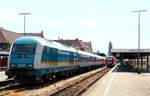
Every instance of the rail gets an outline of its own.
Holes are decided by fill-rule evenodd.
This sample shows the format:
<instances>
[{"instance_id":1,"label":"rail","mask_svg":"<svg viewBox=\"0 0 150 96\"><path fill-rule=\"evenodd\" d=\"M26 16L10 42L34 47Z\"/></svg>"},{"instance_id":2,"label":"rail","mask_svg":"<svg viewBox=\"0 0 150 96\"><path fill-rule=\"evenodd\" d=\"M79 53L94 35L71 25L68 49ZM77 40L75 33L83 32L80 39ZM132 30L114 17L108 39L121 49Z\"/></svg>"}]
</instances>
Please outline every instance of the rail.
<instances>
[{"instance_id":1,"label":"rail","mask_svg":"<svg viewBox=\"0 0 150 96\"><path fill-rule=\"evenodd\" d=\"M9 68L6 67L0 67L0 71L5 71Z\"/></svg>"},{"instance_id":2,"label":"rail","mask_svg":"<svg viewBox=\"0 0 150 96\"><path fill-rule=\"evenodd\" d=\"M80 96L85 90L99 79L106 73L110 70L109 69L105 67L106 68L103 68L99 71L93 74L91 74L91 75L78 80L79 81L74 82L67 86L65 86L65 87L60 89L55 92L48 93L48 96Z\"/></svg>"},{"instance_id":3,"label":"rail","mask_svg":"<svg viewBox=\"0 0 150 96\"><path fill-rule=\"evenodd\" d=\"M0 81L0 87L3 86L7 85L11 83L13 83L14 80L12 79L6 79L8 80Z\"/></svg>"}]
</instances>

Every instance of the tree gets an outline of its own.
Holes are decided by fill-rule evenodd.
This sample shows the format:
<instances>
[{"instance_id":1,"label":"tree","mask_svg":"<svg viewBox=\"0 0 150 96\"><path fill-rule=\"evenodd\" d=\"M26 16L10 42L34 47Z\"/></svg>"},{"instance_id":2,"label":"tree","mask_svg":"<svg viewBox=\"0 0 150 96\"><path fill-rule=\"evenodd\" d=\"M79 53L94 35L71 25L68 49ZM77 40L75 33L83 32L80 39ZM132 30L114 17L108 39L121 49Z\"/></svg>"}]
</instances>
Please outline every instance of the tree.
<instances>
[{"instance_id":1,"label":"tree","mask_svg":"<svg viewBox=\"0 0 150 96\"><path fill-rule=\"evenodd\" d=\"M111 50L113 47L111 42L110 40L108 47L108 54L110 55L111 54Z\"/></svg>"},{"instance_id":2,"label":"tree","mask_svg":"<svg viewBox=\"0 0 150 96\"><path fill-rule=\"evenodd\" d=\"M100 53L102 52L98 51L94 53L97 54L97 55L105 57L107 55L104 53Z\"/></svg>"}]
</instances>

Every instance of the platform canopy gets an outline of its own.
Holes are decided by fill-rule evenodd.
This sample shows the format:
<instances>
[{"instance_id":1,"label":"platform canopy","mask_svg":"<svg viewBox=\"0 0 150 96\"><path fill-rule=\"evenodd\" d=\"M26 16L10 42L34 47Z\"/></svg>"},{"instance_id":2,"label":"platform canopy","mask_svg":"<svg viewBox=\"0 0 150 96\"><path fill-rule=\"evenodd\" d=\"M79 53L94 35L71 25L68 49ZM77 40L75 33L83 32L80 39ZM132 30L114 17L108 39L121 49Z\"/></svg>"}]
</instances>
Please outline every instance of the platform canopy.
<instances>
[{"instance_id":1,"label":"platform canopy","mask_svg":"<svg viewBox=\"0 0 150 96\"><path fill-rule=\"evenodd\" d=\"M118 58L122 58L120 57L127 59L133 59L137 58L138 50L139 49L111 49L111 51L112 55ZM150 55L150 49L140 49L140 56L146 56Z\"/></svg>"}]
</instances>

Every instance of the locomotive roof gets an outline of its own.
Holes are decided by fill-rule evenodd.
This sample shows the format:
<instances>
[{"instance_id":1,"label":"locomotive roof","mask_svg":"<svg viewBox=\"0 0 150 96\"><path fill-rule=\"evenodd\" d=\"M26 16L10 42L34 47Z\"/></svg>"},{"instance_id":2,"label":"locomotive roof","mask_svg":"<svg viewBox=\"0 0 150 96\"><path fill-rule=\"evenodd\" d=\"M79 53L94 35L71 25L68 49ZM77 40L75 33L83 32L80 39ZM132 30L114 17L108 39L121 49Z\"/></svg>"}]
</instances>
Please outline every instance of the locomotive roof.
<instances>
[{"instance_id":1,"label":"locomotive roof","mask_svg":"<svg viewBox=\"0 0 150 96\"><path fill-rule=\"evenodd\" d=\"M54 41L49 41L43 38L34 36L26 36L18 38L13 42L16 44L23 44L21 43L26 44L34 44L38 43L42 45L43 46L48 46L53 48L57 48L63 50L76 52L75 49L75 48L68 46L66 46Z\"/></svg>"},{"instance_id":2,"label":"locomotive roof","mask_svg":"<svg viewBox=\"0 0 150 96\"><path fill-rule=\"evenodd\" d=\"M32 36L26 36L18 38L13 42L16 44L23 44L21 43L28 44L34 44L38 43L44 46L48 46L54 48L58 48L58 49L72 52L78 52L79 54L86 55L98 58L105 58L101 56L100 56L90 53L75 49L75 48L69 46L63 45L59 43L54 41L50 41L40 37Z\"/></svg>"}]
</instances>

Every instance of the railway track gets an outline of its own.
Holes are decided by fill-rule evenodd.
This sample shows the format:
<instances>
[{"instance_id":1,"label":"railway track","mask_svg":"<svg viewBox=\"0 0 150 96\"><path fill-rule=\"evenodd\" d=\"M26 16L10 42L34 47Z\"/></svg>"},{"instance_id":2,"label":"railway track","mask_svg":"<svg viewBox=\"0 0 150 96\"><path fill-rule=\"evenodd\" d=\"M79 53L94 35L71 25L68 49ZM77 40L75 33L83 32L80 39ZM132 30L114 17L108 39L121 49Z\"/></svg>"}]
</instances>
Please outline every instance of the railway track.
<instances>
[{"instance_id":1,"label":"railway track","mask_svg":"<svg viewBox=\"0 0 150 96\"><path fill-rule=\"evenodd\" d=\"M0 71L5 71L9 68L6 67L0 67Z\"/></svg>"},{"instance_id":2,"label":"railway track","mask_svg":"<svg viewBox=\"0 0 150 96\"><path fill-rule=\"evenodd\" d=\"M79 96L90 86L94 83L106 73L110 70L108 68L104 68L99 71L93 74L91 74L91 75L80 79L75 82L73 82L73 83L69 85L69 84L66 86L62 88L61 88L58 90L54 92L50 92L45 95L48 96Z\"/></svg>"},{"instance_id":3,"label":"railway track","mask_svg":"<svg viewBox=\"0 0 150 96\"><path fill-rule=\"evenodd\" d=\"M12 94L12 92L16 94L23 94L27 96L32 96L30 95L35 96L77 96L83 92L84 92L87 87L91 85L97 80L109 70L106 68L101 68L96 71L96 69L94 73L93 71L87 73L89 74L87 75L80 76L80 78L69 81L65 80L62 81L60 85L60 83L56 84L56 86L54 86L54 83L39 84L35 85L37 84L22 85L18 83L19 84L15 83L10 83L3 86L0 86L0 96L6 96ZM90 77L92 78L89 80L88 78ZM93 75L94 76L96 77L91 77L91 76ZM89 82L91 81L95 81L93 82ZM70 89L72 90L68 90L68 88ZM17 96L21 96L23 95L19 95ZM99 74L100 76L97 75ZM57 83L56 81L55 83ZM71 87L72 85L72 89ZM100 72L97 72L98 71ZM85 85L87 86L84 86ZM61 93L62 92L64 93Z\"/></svg>"},{"instance_id":4,"label":"railway track","mask_svg":"<svg viewBox=\"0 0 150 96\"><path fill-rule=\"evenodd\" d=\"M0 81L0 87L7 85L14 82L14 80L12 79L6 79L8 80Z\"/></svg>"},{"instance_id":5,"label":"railway track","mask_svg":"<svg viewBox=\"0 0 150 96\"><path fill-rule=\"evenodd\" d=\"M6 96L12 92L13 91L11 90L15 90L18 88L22 88L20 87L23 86L18 83L13 83L11 84L10 84L3 86L0 87L0 96ZM6 90L10 90L12 91L8 91ZM3 91L3 92L2 93L2 91Z\"/></svg>"},{"instance_id":6,"label":"railway track","mask_svg":"<svg viewBox=\"0 0 150 96\"><path fill-rule=\"evenodd\" d=\"M19 92L24 92L25 90L29 90L27 89L34 87L30 84L26 84L16 83L10 83L10 84L0 87L0 96L10 96L8 95L13 96L25 96L23 95L19 95ZM11 95L13 94L18 94L16 95Z\"/></svg>"}]
</instances>

